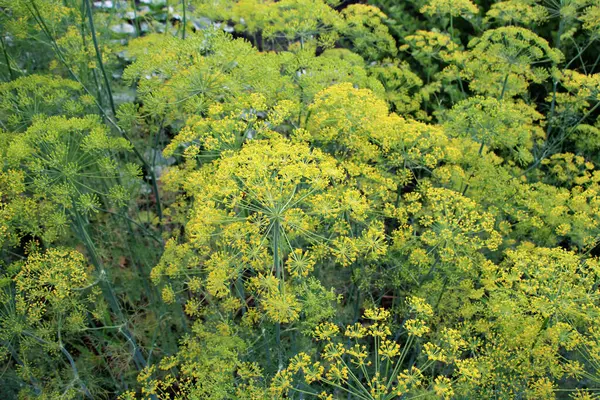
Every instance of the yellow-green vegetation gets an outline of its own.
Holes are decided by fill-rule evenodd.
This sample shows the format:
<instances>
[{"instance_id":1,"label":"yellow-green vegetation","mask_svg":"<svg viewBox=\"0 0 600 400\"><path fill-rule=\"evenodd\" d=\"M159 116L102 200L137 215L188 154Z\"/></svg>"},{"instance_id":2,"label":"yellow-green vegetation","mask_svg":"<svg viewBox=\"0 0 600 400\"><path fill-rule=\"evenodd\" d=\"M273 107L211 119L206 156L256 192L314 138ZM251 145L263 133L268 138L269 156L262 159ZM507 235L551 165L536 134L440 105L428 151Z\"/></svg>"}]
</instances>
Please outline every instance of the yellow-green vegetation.
<instances>
[{"instance_id":1,"label":"yellow-green vegetation","mask_svg":"<svg viewBox=\"0 0 600 400\"><path fill-rule=\"evenodd\" d=\"M226 400L307 399L407 400L412 399L600 399L600 5L597 0L361 0L158 0L128 1L56 0L0 0L0 399Z\"/></svg>"}]
</instances>

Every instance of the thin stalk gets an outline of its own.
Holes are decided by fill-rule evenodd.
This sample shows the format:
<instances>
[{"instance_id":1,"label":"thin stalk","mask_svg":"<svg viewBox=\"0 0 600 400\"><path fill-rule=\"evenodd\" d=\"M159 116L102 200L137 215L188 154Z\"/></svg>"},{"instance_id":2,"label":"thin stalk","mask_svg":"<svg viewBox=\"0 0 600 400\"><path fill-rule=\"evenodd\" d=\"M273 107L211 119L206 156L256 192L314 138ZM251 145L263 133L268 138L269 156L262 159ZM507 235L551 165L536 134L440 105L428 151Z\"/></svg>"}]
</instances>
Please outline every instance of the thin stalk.
<instances>
[{"instance_id":1,"label":"thin stalk","mask_svg":"<svg viewBox=\"0 0 600 400\"><path fill-rule=\"evenodd\" d=\"M276 273L276 276L279 281L279 289L283 291L283 286L281 268L279 260L279 244L280 228L280 224L279 220L276 220L273 225L273 259L274 269Z\"/></svg>"},{"instance_id":2,"label":"thin stalk","mask_svg":"<svg viewBox=\"0 0 600 400\"><path fill-rule=\"evenodd\" d=\"M71 367L74 377L75 381L79 383L84 394L88 398L92 400L94 399L84 382L80 379L77 367L73 358L66 348L62 345L62 341L59 345L60 350L67 359ZM24 331L23 334L27 335L40 343L50 345L54 345L54 343L49 342L27 331Z\"/></svg>"},{"instance_id":3,"label":"thin stalk","mask_svg":"<svg viewBox=\"0 0 600 400\"><path fill-rule=\"evenodd\" d=\"M152 180L152 189L154 193L157 212L158 217L160 222L159 228L162 233L162 218L163 220L162 207L155 173L156 159L156 155L158 151L158 147L160 140L160 136L163 128L164 122L164 117L159 126L159 128L156 134L154 143L152 163L150 172Z\"/></svg>"},{"instance_id":4,"label":"thin stalk","mask_svg":"<svg viewBox=\"0 0 600 400\"><path fill-rule=\"evenodd\" d=\"M600 61L600 54L599 54L595 61L590 70L590 73L594 73L594 72L596 68L596 67Z\"/></svg>"},{"instance_id":5,"label":"thin stalk","mask_svg":"<svg viewBox=\"0 0 600 400\"><path fill-rule=\"evenodd\" d=\"M502 100L504 96L507 86L509 76L508 72L505 76L503 83L502 90L500 95L499 100Z\"/></svg>"},{"instance_id":6,"label":"thin stalk","mask_svg":"<svg viewBox=\"0 0 600 400\"><path fill-rule=\"evenodd\" d=\"M6 347L17 364L18 364L22 367L26 366L25 365L18 355L16 351L10 343L2 343L2 345ZM34 391L37 396L41 395L42 391L39 381L32 375L30 375L29 378L33 387Z\"/></svg>"},{"instance_id":7,"label":"thin stalk","mask_svg":"<svg viewBox=\"0 0 600 400\"><path fill-rule=\"evenodd\" d=\"M354 391L348 389L334 382L327 379L323 379L323 382L328 384L338 389L346 392L350 394L356 398L364 400L373 400L373 397L372 397L367 389L363 389L367 394L366 396L359 393L358 389L353 387L348 383L347 383L350 388L354 389Z\"/></svg>"},{"instance_id":8,"label":"thin stalk","mask_svg":"<svg viewBox=\"0 0 600 400\"><path fill-rule=\"evenodd\" d=\"M130 255L131 261L135 264L141 279L142 285L150 303L154 305L156 304L156 300L158 296L153 291L154 286L149 283L147 279L149 275L146 270L142 264L142 260L138 260L134 253L129 240L127 240L127 245L128 251ZM137 235L134 233L132 223L128 220L126 220L127 225L129 233L137 245L140 245Z\"/></svg>"},{"instance_id":9,"label":"thin stalk","mask_svg":"<svg viewBox=\"0 0 600 400\"><path fill-rule=\"evenodd\" d=\"M79 373L74 360L70 353L66 349L63 344L61 332L61 319L59 315L58 324L58 331L57 331L59 343L59 347L61 351L65 356L69 362L70 365L73 372L75 381L80 383L83 392L88 398L93 399L87 387L79 377Z\"/></svg>"},{"instance_id":10,"label":"thin stalk","mask_svg":"<svg viewBox=\"0 0 600 400\"><path fill-rule=\"evenodd\" d=\"M482 140L480 147L478 151L478 155L481 156L484 148L484 143ZM471 184L467 183L463 191L462 190L462 195L465 196ZM469 179L473 178L475 174L473 173L472 173Z\"/></svg>"},{"instance_id":11,"label":"thin stalk","mask_svg":"<svg viewBox=\"0 0 600 400\"><path fill-rule=\"evenodd\" d=\"M117 213L103 208L98 208L99 211L113 215L122 218L129 223L131 223L143 230L145 235L158 243L162 246L164 243L162 239L156 236L144 226L132 219L121 213ZM134 231L130 233L134 236Z\"/></svg>"},{"instance_id":12,"label":"thin stalk","mask_svg":"<svg viewBox=\"0 0 600 400\"><path fill-rule=\"evenodd\" d=\"M186 314L184 312L184 307L181 301L179 299L177 302L177 312L179 315L183 329L186 334L190 332L190 330L189 326L187 322Z\"/></svg>"},{"instance_id":13,"label":"thin stalk","mask_svg":"<svg viewBox=\"0 0 600 400\"><path fill-rule=\"evenodd\" d=\"M391 388L394 382L395 377L397 376L410 348L412 347L412 343L414 339L414 335L409 335L409 337L403 348L399 358L392 372L389 376L389 380L386 386L387 390Z\"/></svg>"},{"instance_id":14,"label":"thin stalk","mask_svg":"<svg viewBox=\"0 0 600 400\"><path fill-rule=\"evenodd\" d=\"M99 65L101 72L103 76L107 92L110 106L112 112L116 117L116 110L113 96L110 84L106 70L105 70L101 52L99 48L93 19L92 8L89 0L84 0L87 8L90 27L92 39L96 55Z\"/></svg>"},{"instance_id":15,"label":"thin stalk","mask_svg":"<svg viewBox=\"0 0 600 400\"><path fill-rule=\"evenodd\" d=\"M354 293L354 310L353 323L357 323L359 319L360 303L360 291L357 285L353 281L352 283L349 295L349 299L352 298ZM361 369L363 374L368 378L368 373L364 367L364 365L361 365ZM349 357L349 354L345 354L342 360L346 365ZM351 343L351 338L347 338L347 344L350 348L352 341ZM351 276L354 271L355 267L354 262L351 267ZM350 400L350 393L348 393L348 397Z\"/></svg>"},{"instance_id":16,"label":"thin stalk","mask_svg":"<svg viewBox=\"0 0 600 400\"><path fill-rule=\"evenodd\" d=\"M384 377L389 377L388 372L389 374L389 368L391 363L391 359L390 358L386 358L386 362L385 369Z\"/></svg>"},{"instance_id":17,"label":"thin stalk","mask_svg":"<svg viewBox=\"0 0 600 400\"><path fill-rule=\"evenodd\" d=\"M242 306L241 308L241 312L242 316L245 315L247 306L246 299L245 290L243 282L242 274L240 274L236 280L235 285L234 283L235 289L241 301Z\"/></svg>"},{"instance_id":18,"label":"thin stalk","mask_svg":"<svg viewBox=\"0 0 600 400\"><path fill-rule=\"evenodd\" d=\"M263 330L262 334L264 339L265 357L267 364L268 368L271 369L272 367L272 360L270 352L269 343L269 341L265 332L264 327Z\"/></svg>"},{"instance_id":19,"label":"thin stalk","mask_svg":"<svg viewBox=\"0 0 600 400\"><path fill-rule=\"evenodd\" d=\"M103 350L104 346L100 343L96 343L98 344L93 343L92 345L94 349L101 359L105 369L107 371L115 386L116 387L124 387L123 377L121 376L118 377L113 371L113 367L111 366L111 362L109 361L110 355L106 354ZM103 336L102 340L105 342L108 342L107 338Z\"/></svg>"},{"instance_id":20,"label":"thin stalk","mask_svg":"<svg viewBox=\"0 0 600 400\"><path fill-rule=\"evenodd\" d=\"M273 261L277 279L279 280L279 289L282 294L284 293L284 286L283 279L279 257L279 249L280 223L278 219L274 222L273 233ZM278 369L281 369L283 365L283 357L281 343L281 323L277 322L275 326L276 336L276 340L278 355Z\"/></svg>"},{"instance_id":21,"label":"thin stalk","mask_svg":"<svg viewBox=\"0 0 600 400\"><path fill-rule=\"evenodd\" d=\"M10 79L13 80L15 79L15 75L12 69L9 56L6 49L6 45L4 39L4 35L0 33L0 43L2 46L3 54L6 61L7 66L9 73Z\"/></svg>"},{"instance_id":22,"label":"thin stalk","mask_svg":"<svg viewBox=\"0 0 600 400\"><path fill-rule=\"evenodd\" d=\"M291 390L298 392L302 394L307 394L313 396L319 396L319 393L315 393L306 391L301 389L295 388L297 387L292 387Z\"/></svg>"},{"instance_id":23,"label":"thin stalk","mask_svg":"<svg viewBox=\"0 0 600 400\"><path fill-rule=\"evenodd\" d=\"M546 131L546 140L548 140L551 131L552 125L552 120L554 116L555 110L556 100L556 96L558 81L554 76L553 78L553 95L551 103L550 115L548 119L547 117L548 125ZM564 21L565 20L561 19L557 33L556 38L556 48L560 50L561 42L561 37L563 32L564 26ZM575 59L574 57L565 67L566 70L569 66Z\"/></svg>"},{"instance_id":24,"label":"thin stalk","mask_svg":"<svg viewBox=\"0 0 600 400\"><path fill-rule=\"evenodd\" d=\"M530 352L532 352L539 341L543 332L548 327L550 320L550 316L547 316L543 321L530 347ZM533 357L533 355L530 356Z\"/></svg>"},{"instance_id":25,"label":"thin stalk","mask_svg":"<svg viewBox=\"0 0 600 400\"><path fill-rule=\"evenodd\" d=\"M445 292L448 282L448 278L446 277L445 276L443 283L443 285L437 300L435 305L433 308L435 313L436 313L441 302L441 300Z\"/></svg>"},{"instance_id":26,"label":"thin stalk","mask_svg":"<svg viewBox=\"0 0 600 400\"><path fill-rule=\"evenodd\" d=\"M63 353L68 360L73 372L75 380L79 383L83 392L86 397L93 400L93 396L92 396L84 382L80 379L76 365L74 360L70 353L65 348L61 343L60 348L61 352Z\"/></svg>"},{"instance_id":27,"label":"thin stalk","mask_svg":"<svg viewBox=\"0 0 600 400\"><path fill-rule=\"evenodd\" d=\"M158 321L158 323L155 330L153 334L151 343L152 343L148 352L148 359L147 361L150 366L151 364L151 359L156 342L158 333L160 329L161 321L162 317L160 317ZM171 353L167 352L168 356L169 355Z\"/></svg>"},{"instance_id":28,"label":"thin stalk","mask_svg":"<svg viewBox=\"0 0 600 400\"><path fill-rule=\"evenodd\" d=\"M561 144L576 128L600 106L600 101L598 101L592 108L573 125L569 128L562 138L551 146L557 146ZM539 159L536 160L535 163L530 166L522 175L523 176L527 175L530 171L536 168L542 161L544 159L550 154L552 150L550 148L546 148L546 149L542 154Z\"/></svg>"},{"instance_id":29,"label":"thin stalk","mask_svg":"<svg viewBox=\"0 0 600 400\"><path fill-rule=\"evenodd\" d=\"M418 282L418 287L421 287L425 281L427 281L431 276L435 270L438 260L436 259L431 266L427 273L420 278ZM464 194L466 190L464 191L463 192L463 196ZM468 189L468 184L467 187Z\"/></svg>"},{"instance_id":30,"label":"thin stalk","mask_svg":"<svg viewBox=\"0 0 600 400\"><path fill-rule=\"evenodd\" d=\"M185 40L186 36L186 26L187 22L186 9L186 1L184 0L182 0L183 15L182 28L182 39Z\"/></svg>"},{"instance_id":31,"label":"thin stalk","mask_svg":"<svg viewBox=\"0 0 600 400\"><path fill-rule=\"evenodd\" d=\"M131 344L133 348L134 360L136 367L140 370L146 366L146 362L134 338L126 327L124 315L107 273L96 251L96 249L83 223L83 219L81 215L77 210L75 204L73 204L74 209L75 231L78 232L88 252L92 262L100 276L103 283L102 287L104 295L112 311L116 314L118 319L123 323L123 327L119 330Z\"/></svg>"},{"instance_id":32,"label":"thin stalk","mask_svg":"<svg viewBox=\"0 0 600 400\"><path fill-rule=\"evenodd\" d=\"M136 31L136 37L139 37L141 34L141 30L140 25L138 20L137 11L137 6L135 0L131 0L132 7L134 15L134 19L133 19L135 31Z\"/></svg>"},{"instance_id":33,"label":"thin stalk","mask_svg":"<svg viewBox=\"0 0 600 400\"><path fill-rule=\"evenodd\" d=\"M80 12L81 21L80 32L84 49L87 55L88 50L88 46L87 41L85 37L85 20L87 12L86 11L86 7L83 2ZM101 86L99 82L96 69L92 69L92 74L94 81L95 87L96 85L98 103L101 104L103 103L102 98L102 91Z\"/></svg>"},{"instance_id":34,"label":"thin stalk","mask_svg":"<svg viewBox=\"0 0 600 400\"><path fill-rule=\"evenodd\" d=\"M555 78L553 78L553 91L549 117L547 118L548 123L546 131L546 139L547 141L551 132L551 131L553 119L555 113L556 99L557 88L558 84L558 80Z\"/></svg>"},{"instance_id":35,"label":"thin stalk","mask_svg":"<svg viewBox=\"0 0 600 400\"><path fill-rule=\"evenodd\" d=\"M379 358L379 337L377 336L375 336L374 341L375 342L374 346L375 358L374 362L375 366L375 376L379 376L380 367Z\"/></svg>"}]
</instances>

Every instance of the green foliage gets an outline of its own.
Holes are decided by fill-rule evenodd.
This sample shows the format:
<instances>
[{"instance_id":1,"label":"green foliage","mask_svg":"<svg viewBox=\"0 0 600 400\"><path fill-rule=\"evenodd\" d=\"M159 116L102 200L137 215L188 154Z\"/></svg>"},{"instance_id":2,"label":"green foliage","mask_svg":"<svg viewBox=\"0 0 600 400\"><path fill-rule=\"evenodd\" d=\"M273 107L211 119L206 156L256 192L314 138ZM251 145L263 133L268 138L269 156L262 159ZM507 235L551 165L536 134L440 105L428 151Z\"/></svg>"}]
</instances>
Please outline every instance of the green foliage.
<instances>
[{"instance_id":1,"label":"green foliage","mask_svg":"<svg viewBox=\"0 0 600 400\"><path fill-rule=\"evenodd\" d=\"M83 115L88 111L93 102L82 95L82 89L80 85L70 80L54 77L39 75L26 76L4 83L0 87L0 93L2 97L2 104L0 108L2 112L2 125L7 129L18 132L26 130L36 119L56 115L61 115L71 117Z\"/></svg>"},{"instance_id":2,"label":"green foliage","mask_svg":"<svg viewBox=\"0 0 600 400\"><path fill-rule=\"evenodd\" d=\"M99 196L104 196L118 206L127 205L131 196L131 188L139 174L139 169L135 164L119 165L116 153L131 150L131 144L121 137L111 137L108 130L94 114L86 117L68 119L62 116L57 116L38 120L21 135L14 138L7 147L6 164L14 169L17 165L29 176L29 189L34 197L46 200L65 210L86 215L93 213L100 207Z\"/></svg>"},{"instance_id":3,"label":"green foliage","mask_svg":"<svg viewBox=\"0 0 600 400\"><path fill-rule=\"evenodd\" d=\"M350 2L331 0L198 0L135 2L93 2L89 0L0 0L0 361L0 398L15 399L322 399L594 399L600 387L600 171L600 110L599 5L591 0L538 1L534 0L472 1L426 0Z\"/></svg>"},{"instance_id":4,"label":"green foliage","mask_svg":"<svg viewBox=\"0 0 600 400\"><path fill-rule=\"evenodd\" d=\"M25 262L14 267L19 272L12 277L14 289L8 283L4 285L1 297L4 305L0 319L3 328L0 332L0 339L6 355L12 354L12 358L19 366L16 372L22 380L33 383L25 392L26 396L31 396L76 398L82 395L91 396L86 383L79 374L79 370L70 352L83 339L82 332L86 330L89 313L95 314L101 309L94 306L99 293L93 287L83 254L73 250L55 248L43 253L31 253ZM78 363L83 363L86 358L83 354Z\"/></svg>"},{"instance_id":5,"label":"green foliage","mask_svg":"<svg viewBox=\"0 0 600 400\"><path fill-rule=\"evenodd\" d=\"M536 123L544 117L533 108L521 102L514 102L507 100L498 100L492 97L473 96L465 100L458 102L447 114L447 120L444 125L447 133L453 136L467 136L484 146L488 146L499 154L513 160L522 165L527 165L533 161L531 150L535 141L543 140L544 134L543 129Z\"/></svg>"}]
</instances>

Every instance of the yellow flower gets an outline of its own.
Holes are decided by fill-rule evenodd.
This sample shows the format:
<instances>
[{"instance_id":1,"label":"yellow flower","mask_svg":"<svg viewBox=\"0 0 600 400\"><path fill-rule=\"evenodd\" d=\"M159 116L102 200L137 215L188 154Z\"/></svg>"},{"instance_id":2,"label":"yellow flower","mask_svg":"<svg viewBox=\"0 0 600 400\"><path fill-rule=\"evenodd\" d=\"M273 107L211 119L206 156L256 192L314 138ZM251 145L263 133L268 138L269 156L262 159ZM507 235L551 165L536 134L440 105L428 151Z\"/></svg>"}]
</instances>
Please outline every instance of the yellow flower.
<instances>
[{"instance_id":1,"label":"yellow flower","mask_svg":"<svg viewBox=\"0 0 600 400\"><path fill-rule=\"evenodd\" d=\"M381 343L378 351L381 357L390 361L400 353L400 346L399 344L385 338Z\"/></svg>"},{"instance_id":2,"label":"yellow flower","mask_svg":"<svg viewBox=\"0 0 600 400\"><path fill-rule=\"evenodd\" d=\"M468 17L478 14L478 7L469 0L430 0L425 6L420 9L421 13L429 15L439 15L443 16L448 15L455 17L461 16Z\"/></svg>"},{"instance_id":3,"label":"yellow flower","mask_svg":"<svg viewBox=\"0 0 600 400\"><path fill-rule=\"evenodd\" d=\"M418 317L427 318L433 316L433 308L423 299L415 296L409 297L408 303L411 308L411 311L415 313Z\"/></svg>"},{"instance_id":4,"label":"yellow flower","mask_svg":"<svg viewBox=\"0 0 600 400\"><path fill-rule=\"evenodd\" d=\"M452 383L449 378L441 376L437 376L434 382L433 388L436 395L442 398L450 398L454 395L454 391L452 387Z\"/></svg>"},{"instance_id":5,"label":"yellow flower","mask_svg":"<svg viewBox=\"0 0 600 400\"><path fill-rule=\"evenodd\" d=\"M388 319L390 315L390 314L389 310L382 308L379 308L375 309L366 309L364 313L364 317L367 319L375 321L384 321Z\"/></svg>"},{"instance_id":6,"label":"yellow flower","mask_svg":"<svg viewBox=\"0 0 600 400\"><path fill-rule=\"evenodd\" d=\"M265 296L263 300L263 307L265 310L267 316L271 321L279 323L289 323L298 319L301 306L296 296L288 292L283 293L278 290L275 290Z\"/></svg>"},{"instance_id":7,"label":"yellow flower","mask_svg":"<svg viewBox=\"0 0 600 400\"><path fill-rule=\"evenodd\" d=\"M299 278L308 276L308 275L314 268L315 262L311 256L308 252L301 249L296 249L292 252L291 252L286 262L286 267L289 272L291 276Z\"/></svg>"},{"instance_id":8,"label":"yellow flower","mask_svg":"<svg viewBox=\"0 0 600 400\"><path fill-rule=\"evenodd\" d=\"M359 323L355 323L355 324L348 326L347 327L344 334L346 336L353 339L361 339L367 335L368 331L363 325Z\"/></svg>"},{"instance_id":9,"label":"yellow flower","mask_svg":"<svg viewBox=\"0 0 600 400\"><path fill-rule=\"evenodd\" d=\"M167 304L172 304L176 301L175 294L171 286L165 286L162 290L161 294L163 301Z\"/></svg>"},{"instance_id":10,"label":"yellow flower","mask_svg":"<svg viewBox=\"0 0 600 400\"><path fill-rule=\"evenodd\" d=\"M430 328L426 324L424 320L420 319L409 319L405 321L405 328L409 334L414 336L421 337L430 331Z\"/></svg>"},{"instance_id":11,"label":"yellow flower","mask_svg":"<svg viewBox=\"0 0 600 400\"><path fill-rule=\"evenodd\" d=\"M313 335L316 339L321 341L326 340L330 340L339 333L339 327L331 322L325 322L318 325L315 329Z\"/></svg>"}]
</instances>

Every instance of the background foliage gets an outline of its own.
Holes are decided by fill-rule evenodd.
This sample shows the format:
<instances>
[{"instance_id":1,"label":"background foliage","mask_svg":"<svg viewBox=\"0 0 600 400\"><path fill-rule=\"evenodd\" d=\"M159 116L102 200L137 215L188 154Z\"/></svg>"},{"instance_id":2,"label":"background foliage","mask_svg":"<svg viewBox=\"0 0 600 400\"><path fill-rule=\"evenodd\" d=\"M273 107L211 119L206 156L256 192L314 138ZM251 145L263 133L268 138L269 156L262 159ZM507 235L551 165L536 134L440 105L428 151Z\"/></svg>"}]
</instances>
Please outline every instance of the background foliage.
<instances>
[{"instance_id":1,"label":"background foliage","mask_svg":"<svg viewBox=\"0 0 600 400\"><path fill-rule=\"evenodd\" d=\"M600 389L600 45L600 6L596 0L369 0L148 0L134 1L48 0L0 0L0 393L5 399L344 399L383 400L420 398L595 399Z\"/></svg>"}]
</instances>

